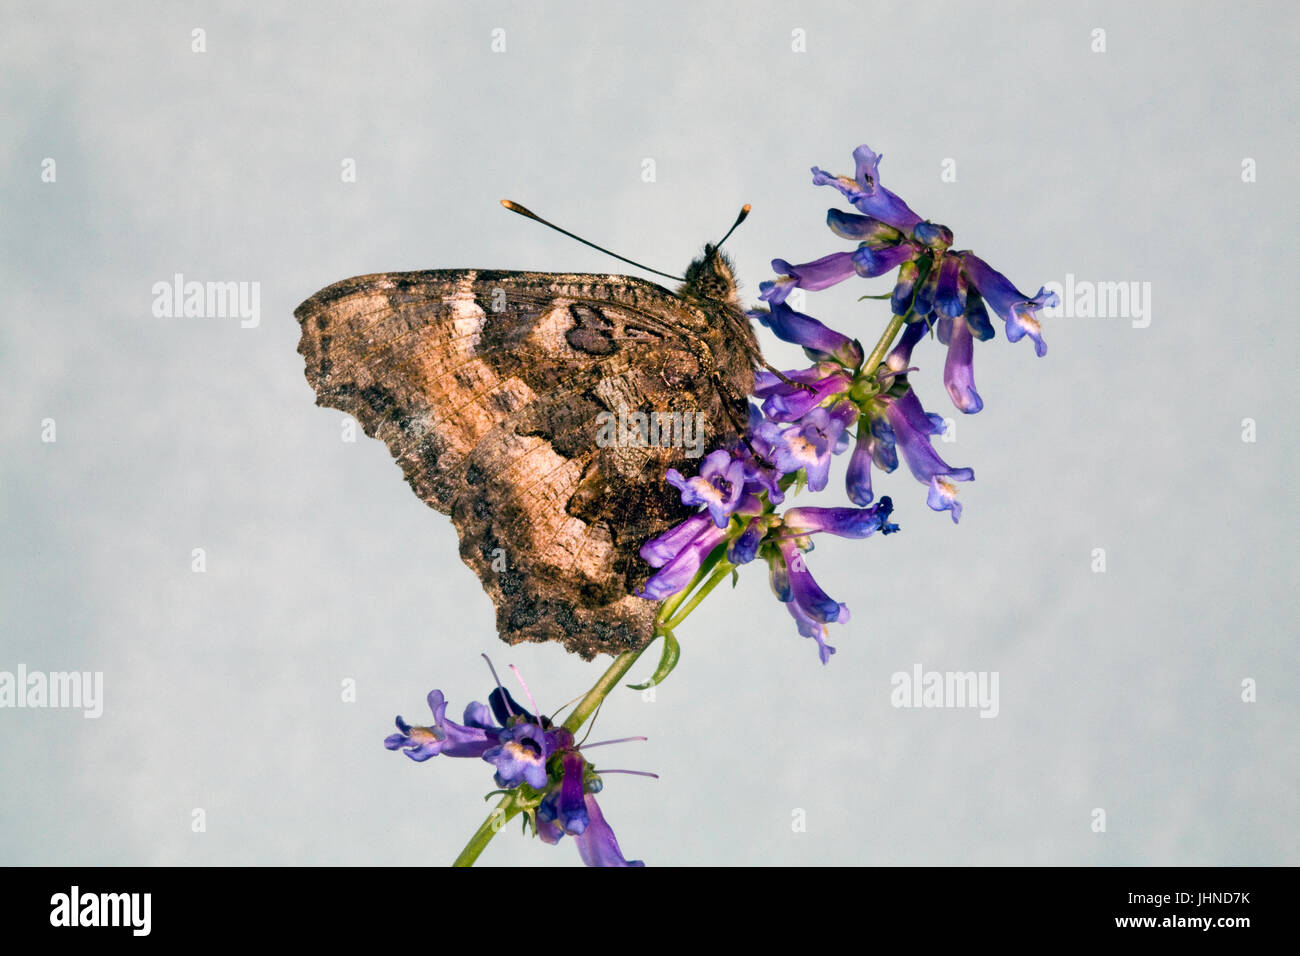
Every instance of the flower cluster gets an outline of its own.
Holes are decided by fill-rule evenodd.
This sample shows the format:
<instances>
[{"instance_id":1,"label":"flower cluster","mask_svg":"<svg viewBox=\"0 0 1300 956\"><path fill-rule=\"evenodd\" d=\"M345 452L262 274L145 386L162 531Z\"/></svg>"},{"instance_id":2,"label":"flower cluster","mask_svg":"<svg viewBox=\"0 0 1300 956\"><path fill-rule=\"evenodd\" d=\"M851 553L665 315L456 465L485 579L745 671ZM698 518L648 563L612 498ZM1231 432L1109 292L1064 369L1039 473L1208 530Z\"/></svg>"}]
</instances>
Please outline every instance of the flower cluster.
<instances>
[{"instance_id":1,"label":"flower cluster","mask_svg":"<svg viewBox=\"0 0 1300 956\"><path fill-rule=\"evenodd\" d=\"M594 799L604 784L594 768L584 757L570 730L522 708L505 689L498 686L489 696L489 706L474 701L466 707L463 725L445 718L447 703L441 690L431 690L427 699L434 718L431 726L413 726L396 717L397 732L384 739L387 750L402 750L411 759L420 763L436 755L480 758L494 767L497 788L517 793L537 836L554 845L566 834L573 836L583 862L590 866L643 866L643 862L625 860L613 832Z\"/></svg>"},{"instance_id":2,"label":"flower cluster","mask_svg":"<svg viewBox=\"0 0 1300 956\"><path fill-rule=\"evenodd\" d=\"M670 469L666 480L681 491L681 502L705 509L644 545L640 554L657 572L646 582L641 596L660 601L697 583L700 572L724 559L733 567L763 556L768 564L773 591L793 615L801 634L816 640L824 664L835 649L826 643L827 623L848 620L848 609L819 589L801 560L815 533L825 532L854 538L895 531L888 496L873 504L872 468L892 473L902 459L914 477L928 488L927 506L960 519L957 483L974 480L971 468L949 466L934 448L933 437L945 431L943 417L926 411L908 380L914 347L930 332L947 348L943 382L956 408L974 414L984 407L973 376L973 342L995 336L988 309L1004 321L1008 341L1030 337L1039 356L1047 352L1036 313L1057 301L1045 288L1030 298L971 251L952 250L953 234L948 227L923 219L878 181L880 156L864 145L854 151L855 176L833 176L813 166L814 185L834 185L857 211L828 210L827 224L834 233L859 245L796 266L777 258L771 264L780 277L759 286L767 308L750 313L781 339L801 346L813 364L809 368L758 373L754 394L762 410L751 407L748 434L734 446L709 453L698 475L689 479ZM893 320L869 356L858 342L786 303L791 290L820 291L853 276L870 278L898 271L890 298ZM798 507L778 515L775 510L793 485L819 492L828 486L831 458L850 449L844 487L856 508Z\"/></svg>"}]
</instances>

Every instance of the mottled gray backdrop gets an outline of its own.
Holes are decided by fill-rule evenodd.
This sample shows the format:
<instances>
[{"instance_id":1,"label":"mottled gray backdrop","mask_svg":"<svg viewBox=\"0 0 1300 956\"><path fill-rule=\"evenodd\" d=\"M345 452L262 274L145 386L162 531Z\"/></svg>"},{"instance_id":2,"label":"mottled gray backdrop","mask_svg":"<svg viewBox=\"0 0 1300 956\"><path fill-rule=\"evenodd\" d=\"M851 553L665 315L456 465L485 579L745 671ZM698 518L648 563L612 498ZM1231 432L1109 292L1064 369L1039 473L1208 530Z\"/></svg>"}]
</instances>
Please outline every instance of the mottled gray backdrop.
<instances>
[{"instance_id":1,"label":"mottled gray backdrop","mask_svg":"<svg viewBox=\"0 0 1300 956\"><path fill-rule=\"evenodd\" d=\"M854 617L831 628L840 653L824 668L753 566L682 627L683 662L653 700L619 691L602 710L597 736L649 735L650 741L598 752L604 764L659 772L661 780L610 776L601 803L628 854L655 864L1297 864L1295 373L1298 339L1289 290L1298 203L1295 59L1300 19L1293 4L477 4L39 4L2 5L0 420L0 671L103 671L104 713L0 708L0 862L107 864L445 864L484 817L489 768L474 760L414 764L380 746L396 713L423 721L427 691L442 687L456 713L491 687L480 653L520 667L547 711L583 691L599 670L550 646L508 648L494 637L492 607L458 557L451 523L417 500L378 441L343 442L340 413L316 407L298 355L294 306L326 283L359 273L437 267L610 271L611 260L499 209L507 195L635 258L677 270L748 201L755 212L730 243L750 300L776 256L799 262L848 247L823 227L834 193L810 186L810 165L846 172L859 142L884 153L883 181L1031 292L1046 281L1150 282L1150 322L1121 316L1048 320L1046 357L999 337L976 348L982 414L956 416L941 390L942 349L922 343L915 381L928 406L961 419L944 456L976 470L959 527L924 506L925 489L903 471L876 481L896 501L899 536L820 543L808 564ZM891 707L891 674L923 669L998 672L1000 714ZM174 277L260 283L260 320L155 317L152 286ZM885 309L853 298L890 287L882 279L809 297L808 309L868 340ZM489 864L577 864L575 849L520 840L512 827L484 855ZM799 353L762 332L768 354L793 367Z\"/></svg>"}]
</instances>

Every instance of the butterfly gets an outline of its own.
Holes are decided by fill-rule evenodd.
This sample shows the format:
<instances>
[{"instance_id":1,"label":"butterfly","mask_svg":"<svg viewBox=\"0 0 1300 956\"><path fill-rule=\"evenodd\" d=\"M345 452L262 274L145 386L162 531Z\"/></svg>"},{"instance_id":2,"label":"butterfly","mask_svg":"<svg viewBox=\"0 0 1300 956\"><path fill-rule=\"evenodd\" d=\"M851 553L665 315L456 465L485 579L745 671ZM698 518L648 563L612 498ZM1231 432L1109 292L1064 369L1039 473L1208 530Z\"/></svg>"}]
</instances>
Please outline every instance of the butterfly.
<instances>
[{"instance_id":1,"label":"butterfly","mask_svg":"<svg viewBox=\"0 0 1300 956\"><path fill-rule=\"evenodd\" d=\"M498 634L509 643L555 641L586 658L644 646L652 637L656 603L634 595L652 570L637 554L642 545L692 514L664 479L669 467L692 475L700 454L735 442L743 434L757 365L764 364L750 321L740 307L733 268L717 243L706 245L675 291L633 276L456 269L372 274L339 281L312 295L294 311L301 327L300 351L317 404L341 410L386 444L418 498L451 518L459 536L460 554L495 604Z\"/></svg>"}]
</instances>

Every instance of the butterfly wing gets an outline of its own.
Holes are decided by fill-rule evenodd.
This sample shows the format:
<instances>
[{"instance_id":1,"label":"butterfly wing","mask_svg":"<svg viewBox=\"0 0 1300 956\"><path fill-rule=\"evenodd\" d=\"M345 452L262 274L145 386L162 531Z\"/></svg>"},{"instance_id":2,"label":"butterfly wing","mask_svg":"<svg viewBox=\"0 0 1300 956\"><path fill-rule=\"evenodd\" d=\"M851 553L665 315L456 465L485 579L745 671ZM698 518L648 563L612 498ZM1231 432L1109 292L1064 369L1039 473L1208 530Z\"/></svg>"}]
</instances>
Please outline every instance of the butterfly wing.
<instances>
[{"instance_id":1,"label":"butterfly wing","mask_svg":"<svg viewBox=\"0 0 1300 956\"><path fill-rule=\"evenodd\" d=\"M705 340L714 318L652 283L630 277L456 270L382 274L345 280L320 291L296 309L308 379L319 403L355 416L368 434L384 440L418 497L451 517L460 535L460 553L496 604L498 631L507 642L556 640L585 657L640 646L650 640L656 604L630 594L649 571L637 554L640 545L690 514L663 478L668 467L694 472L698 456L734 435L730 416L717 386L716 364ZM675 446L611 439L620 416L637 412L685 416L699 435L678 429Z\"/></svg>"}]
</instances>

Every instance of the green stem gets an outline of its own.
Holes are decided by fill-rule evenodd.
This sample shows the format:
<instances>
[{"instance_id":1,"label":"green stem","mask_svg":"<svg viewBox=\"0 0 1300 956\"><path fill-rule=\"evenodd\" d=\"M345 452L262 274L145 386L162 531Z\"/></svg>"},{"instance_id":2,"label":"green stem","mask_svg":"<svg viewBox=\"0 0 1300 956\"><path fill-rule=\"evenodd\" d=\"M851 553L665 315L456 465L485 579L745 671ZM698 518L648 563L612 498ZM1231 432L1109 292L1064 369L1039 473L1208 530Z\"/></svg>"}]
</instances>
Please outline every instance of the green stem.
<instances>
[{"instance_id":1,"label":"green stem","mask_svg":"<svg viewBox=\"0 0 1300 956\"><path fill-rule=\"evenodd\" d=\"M627 651L617 656L595 685L587 693L564 722L563 726L570 731L575 733L595 711L643 653L645 648Z\"/></svg>"},{"instance_id":2,"label":"green stem","mask_svg":"<svg viewBox=\"0 0 1300 956\"><path fill-rule=\"evenodd\" d=\"M655 621L655 634L671 629L681 623L702 600L732 569L731 563L722 558L703 565L689 586L661 602ZM562 725L574 734L587 721L645 651L645 647L624 652L617 656L594 686L584 696ZM487 845L504 824L524 810L517 790L504 796L472 836L452 865L458 867L472 866ZM692 599L683 611L677 612L689 595Z\"/></svg>"},{"instance_id":3,"label":"green stem","mask_svg":"<svg viewBox=\"0 0 1300 956\"><path fill-rule=\"evenodd\" d=\"M709 579L700 587L681 611L673 617L669 619L665 626L669 630L673 630L682 623L685 619L719 583L729 575L735 567L730 561L723 559L718 563Z\"/></svg>"},{"instance_id":4,"label":"green stem","mask_svg":"<svg viewBox=\"0 0 1300 956\"><path fill-rule=\"evenodd\" d=\"M471 867L493 836L511 819L523 810L517 803L516 798L517 794L513 792L504 796L471 838L456 859L452 862L453 867Z\"/></svg>"},{"instance_id":5,"label":"green stem","mask_svg":"<svg viewBox=\"0 0 1300 956\"><path fill-rule=\"evenodd\" d=\"M873 350L867 358L862 367L864 373L871 376L883 360L887 352L893 343L904 322L904 316L894 315Z\"/></svg>"}]
</instances>

